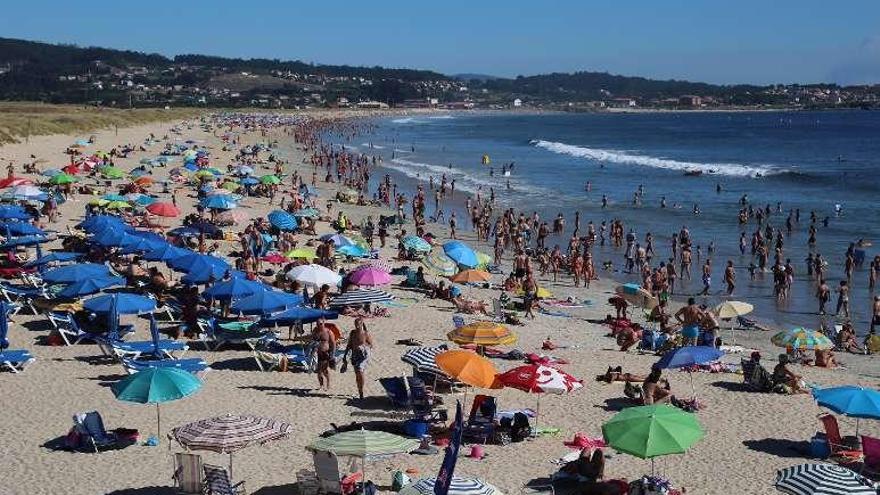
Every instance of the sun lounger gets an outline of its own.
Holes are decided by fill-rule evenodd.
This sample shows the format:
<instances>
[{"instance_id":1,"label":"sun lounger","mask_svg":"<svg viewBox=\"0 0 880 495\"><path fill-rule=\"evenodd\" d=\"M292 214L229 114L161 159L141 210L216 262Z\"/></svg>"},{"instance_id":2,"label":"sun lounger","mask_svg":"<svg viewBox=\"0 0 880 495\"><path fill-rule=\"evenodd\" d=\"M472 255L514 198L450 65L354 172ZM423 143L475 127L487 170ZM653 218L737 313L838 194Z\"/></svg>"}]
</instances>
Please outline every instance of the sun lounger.
<instances>
[{"instance_id":1,"label":"sun lounger","mask_svg":"<svg viewBox=\"0 0 880 495\"><path fill-rule=\"evenodd\" d=\"M446 409L438 406L432 392L430 392L425 382L421 379L417 377L407 377L407 382L412 410L416 418L430 423L437 422L445 422L448 418Z\"/></svg>"},{"instance_id":2,"label":"sun lounger","mask_svg":"<svg viewBox=\"0 0 880 495\"><path fill-rule=\"evenodd\" d=\"M131 374L150 368L175 368L195 374L206 372L211 370L206 361L200 358L174 359L170 358L151 360L135 360L123 357L121 361L127 372Z\"/></svg>"},{"instance_id":3,"label":"sun lounger","mask_svg":"<svg viewBox=\"0 0 880 495\"><path fill-rule=\"evenodd\" d=\"M40 298L52 298L45 288L36 288L29 286L0 283L0 294L6 301L17 305L17 310L13 314L17 314L22 308L28 308L35 315L39 314L33 303L34 300Z\"/></svg>"},{"instance_id":4,"label":"sun lounger","mask_svg":"<svg viewBox=\"0 0 880 495\"><path fill-rule=\"evenodd\" d=\"M203 495L203 471L201 458L198 454L182 453L174 453L175 469L172 478L179 493L190 495Z\"/></svg>"},{"instance_id":5,"label":"sun lounger","mask_svg":"<svg viewBox=\"0 0 880 495\"><path fill-rule=\"evenodd\" d=\"M229 343L238 344L245 343L251 350L255 350L257 346L266 335L272 331L268 329L254 326L253 324L247 326L237 322L219 323L216 319L212 318L209 320L205 321L204 332L200 332L199 338L206 348L210 350L216 351L225 344Z\"/></svg>"},{"instance_id":6,"label":"sun lounger","mask_svg":"<svg viewBox=\"0 0 880 495\"><path fill-rule=\"evenodd\" d=\"M741 362L744 383L754 390L760 392L769 392L773 390L774 386L771 375L762 365L751 360L742 359Z\"/></svg>"},{"instance_id":7,"label":"sun lounger","mask_svg":"<svg viewBox=\"0 0 880 495\"><path fill-rule=\"evenodd\" d=\"M35 359L27 350L7 350L9 349L0 351L0 364L3 368L8 369L14 373L18 373L24 371L29 364L35 361Z\"/></svg>"},{"instance_id":8,"label":"sun lounger","mask_svg":"<svg viewBox=\"0 0 880 495\"><path fill-rule=\"evenodd\" d=\"M102 349L106 355L110 355L115 356L120 359L125 358L133 360L137 360L146 355L152 355L156 352L169 359L175 359L181 357L189 348L184 342L168 339L160 339L157 346L152 340L148 341L124 341L115 334L110 334L96 338L96 341ZM181 356L174 356L174 352L179 352Z\"/></svg>"},{"instance_id":9,"label":"sun lounger","mask_svg":"<svg viewBox=\"0 0 880 495\"><path fill-rule=\"evenodd\" d=\"M204 477L204 493L207 495L242 495L245 493L244 488L244 480L232 485L228 470L217 465L203 464Z\"/></svg>"},{"instance_id":10,"label":"sun lounger","mask_svg":"<svg viewBox=\"0 0 880 495\"><path fill-rule=\"evenodd\" d=\"M254 349L254 357L258 367L262 371L272 371L277 369L284 370L291 370L306 371L315 369L316 361L309 347L302 344L295 344L287 346L281 344L273 337L266 336Z\"/></svg>"}]
</instances>

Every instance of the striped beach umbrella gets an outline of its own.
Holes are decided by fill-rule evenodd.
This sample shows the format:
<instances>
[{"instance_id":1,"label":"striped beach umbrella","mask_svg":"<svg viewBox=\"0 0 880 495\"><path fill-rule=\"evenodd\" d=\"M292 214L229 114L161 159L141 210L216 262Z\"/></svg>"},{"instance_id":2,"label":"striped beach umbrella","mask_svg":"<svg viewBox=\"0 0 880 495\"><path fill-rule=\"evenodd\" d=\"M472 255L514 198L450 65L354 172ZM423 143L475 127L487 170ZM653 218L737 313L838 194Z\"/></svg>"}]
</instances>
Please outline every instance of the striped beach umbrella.
<instances>
[{"instance_id":1,"label":"striped beach umbrella","mask_svg":"<svg viewBox=\"0 0 880 495\"><path fill-rule=\"evenodd\" d=\"M406 235L401 241L406 248L416 251L423 252L429 252L432 250L432 246L428 242L422 238L414 235Z\"/></svg>"},{"instance_id":2,"label":"striped beach umbrella","mask_svg":"<svg viewBox=\"0 0 880 495\"><path fill-rule=\"evenodd\" d=\"M413 366L417 372L424 373L430 373L442 377L448 376L439 367L436 362L436 356L449 350L447 345L443 344L438 346L422 347L414 348L406 351L401 357L402 361Z\"/></svg>"},{"instance_id":3,"label":"striped beach umbrella","mask_svg":"<svg viewBox=\"0 0 880 495\"><path fill-rule=\"evenodd\" d=\"M435 252L425 258L422 263L428 271L437 275L449 277L455 275L458 271L456 263L446 255L440 252Z\"/></svg>"},{"instance_id":4,"label":"striped beach umbrella","mask_svg":"<svg viewBox=\"0 0 880 495\"><path fill-rule=\"evenodd\" d=\"M173 429L169 436L189 450L206 450L221 453L232 453L254 444L263 444L270 441L286 438L292 431L292 425L270 418L246 415L229 415L199 420Z\"/></svg>"},{"instance_id":5,"label":"striped beach umbrella","mask_svg":"<svg viewBox=\"0 0 880 495\"><path fill-rule=\"evenodd\" d=\"M324 438L319 438L306 448L316 451L330 452L338 456L353 456L362 458L407 453L418 448L421 443L417 440L396 435L385 432L360 429L351 431L343 432Z\"/></svg>"},{"instance_id":6,"label":"striped beach umbrella","mask_svg":"<svg viewBox=\"0 0 880 495\"><path fill-rule=\"evenodd\" d=\"M343 293L340 295L330 300L330 307L358 306L368 304L391 301L395 297L387 292L375 289L361 289Z\"/></svg>"},{"instance_id":7,"label":"striped beach umbrella","mask_svg":"<svg viewBox=\"0 0 880 495\"><path fill-rule=\"evenodd\" d=\"M877 491L870 480L848 469L837 465L822 463L805 463L778 470L775 486L780 491L793 495L876 495Z\"/></svg>"},{"instance_id":8,"label":"striped beach umbrella","mask_svg":"<svg viewBox=\"0 0 880 495\"><path fill-rule=\"evenodd\" d=\"M471 478L464 478L452 477L447 494L448 495L504 495L498 488L479 479ZM436 483L436 478L425 478L416 481L404 487L399 491L399 495L430 495L434 494L434 487Z\"/></svg>"},{"instance_id":9,"label":"striped beach umbrella","mask_svg":"<svg viewBox=\"0 0 880 495\"><path fill-rule=\"evenodd\" d=\"M815 330L799 327L787 331L779 332L771 338L771 342L775 345L781 347L789 347L800 350L813 350L817 349L821 350L832 349L835 345L830 339L821 332Z\"/></svg>"}]
</instances>

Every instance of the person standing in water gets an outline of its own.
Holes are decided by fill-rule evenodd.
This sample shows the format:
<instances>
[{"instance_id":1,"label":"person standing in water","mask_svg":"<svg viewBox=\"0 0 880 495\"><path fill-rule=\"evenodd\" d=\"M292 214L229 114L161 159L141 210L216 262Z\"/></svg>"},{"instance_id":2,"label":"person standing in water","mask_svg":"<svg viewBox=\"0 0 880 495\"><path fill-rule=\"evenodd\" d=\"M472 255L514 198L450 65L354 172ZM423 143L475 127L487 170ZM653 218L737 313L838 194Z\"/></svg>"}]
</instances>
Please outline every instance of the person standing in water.
<instances>
[{"instance_id":1,"label":"person standing in water","mask_svg":"<svg viewBox=\"0 0 880 495\"><path fill-rule=\"evenodd\" d=\"M732 260L728 260L726 269L725 270L724 279L727 286L727 294L728 296L732 295L735 288L736 275L734 267Z\"/></svg>"}]
</instances>

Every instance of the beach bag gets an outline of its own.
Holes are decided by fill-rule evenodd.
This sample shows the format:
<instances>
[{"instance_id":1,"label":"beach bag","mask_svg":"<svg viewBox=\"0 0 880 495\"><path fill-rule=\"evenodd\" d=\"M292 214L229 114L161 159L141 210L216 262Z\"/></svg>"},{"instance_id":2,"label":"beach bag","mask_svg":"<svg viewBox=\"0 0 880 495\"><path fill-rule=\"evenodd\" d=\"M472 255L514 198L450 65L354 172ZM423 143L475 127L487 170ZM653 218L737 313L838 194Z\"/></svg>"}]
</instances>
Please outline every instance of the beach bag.
<instances>
[{"instance_id":1,"label":"beach bag","mask_svg":"<svg viewBox=\"0 0 880 495\"><path fill-rule=\"evenodd\" d=\"M391 487L392 491L397 492L410 483L410 478L403 472L398 470L393 473Z\"/></svg>"}]
</instances>

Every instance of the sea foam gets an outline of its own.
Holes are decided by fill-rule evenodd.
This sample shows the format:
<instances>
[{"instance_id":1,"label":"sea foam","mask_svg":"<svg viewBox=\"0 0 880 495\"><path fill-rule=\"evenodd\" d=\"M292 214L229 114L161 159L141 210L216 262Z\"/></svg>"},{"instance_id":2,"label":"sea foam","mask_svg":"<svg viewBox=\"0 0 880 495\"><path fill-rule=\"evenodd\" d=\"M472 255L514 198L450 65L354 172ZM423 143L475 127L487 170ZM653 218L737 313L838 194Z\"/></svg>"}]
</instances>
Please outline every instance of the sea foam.
<instances>
[{"instance_id":1,"label":"sea foam","mask_svg":"<svg viewBox=\"0 0 880 495\"><path fill-rule=\"evenodd\" d=\"M559 142L540 140L534 140L529 142L536 147L552 152L595 161L648 167L686 172L691 171L700 171L704 173L740 177L760 177L780 173L785 171L764 165L747 165L731 163L710 163L688 162L656 157L615 150L599 149L577 146Z\"/></svg>"}]
</instances>

